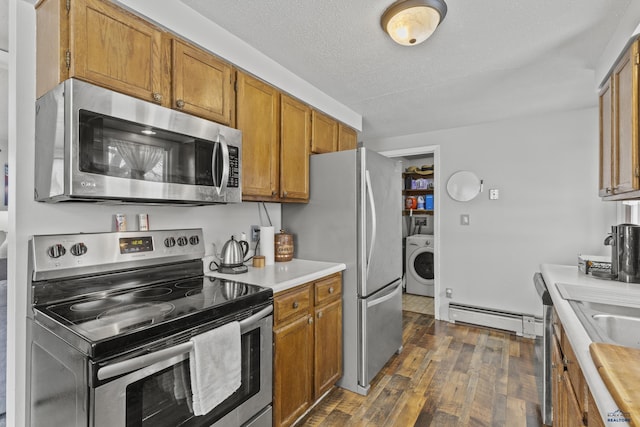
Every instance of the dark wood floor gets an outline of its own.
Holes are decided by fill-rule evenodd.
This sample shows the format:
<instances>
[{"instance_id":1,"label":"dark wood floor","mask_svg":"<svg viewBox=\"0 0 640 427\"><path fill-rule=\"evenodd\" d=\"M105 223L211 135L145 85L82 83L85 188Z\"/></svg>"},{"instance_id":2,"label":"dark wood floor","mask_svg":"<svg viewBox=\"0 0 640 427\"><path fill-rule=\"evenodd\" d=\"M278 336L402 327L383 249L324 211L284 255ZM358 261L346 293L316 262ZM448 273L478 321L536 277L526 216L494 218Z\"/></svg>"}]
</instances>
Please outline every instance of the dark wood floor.
<instances>
[{"instance_id":1,"label":"dark wood floor","mask_svg":"<svg viewBox=\"0 0 640 427\"><path fill-rule=\"evenodd\" d=\"M438 321L428 315L404 311L404 348L401 354L392 358L374 380L369 395L365 397L337 387L297 425L302 426L416 426L422 427L473 426L540 426L541 422L534 368L534 342L505 332Z\"/></svg>"}]
</instances>

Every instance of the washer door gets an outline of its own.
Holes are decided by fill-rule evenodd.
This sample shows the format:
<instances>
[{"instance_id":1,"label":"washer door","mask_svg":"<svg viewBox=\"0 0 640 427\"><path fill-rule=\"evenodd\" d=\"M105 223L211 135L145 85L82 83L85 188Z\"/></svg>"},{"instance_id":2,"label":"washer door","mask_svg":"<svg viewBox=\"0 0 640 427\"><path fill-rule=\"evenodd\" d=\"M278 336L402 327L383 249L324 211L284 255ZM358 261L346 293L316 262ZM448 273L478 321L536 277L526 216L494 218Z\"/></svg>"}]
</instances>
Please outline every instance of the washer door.
<instances>
[{"instance_id":1,"label":"washer door","mask_svg":"<svg viewBox=\"0 0 640 427\"><path fill-rule=\"evenodd\" d=\"M434 285L434 254L432 248L418 248L411 255L408 264L408 273L419 283L426 285Z\"/></svg>"}]
</instances>

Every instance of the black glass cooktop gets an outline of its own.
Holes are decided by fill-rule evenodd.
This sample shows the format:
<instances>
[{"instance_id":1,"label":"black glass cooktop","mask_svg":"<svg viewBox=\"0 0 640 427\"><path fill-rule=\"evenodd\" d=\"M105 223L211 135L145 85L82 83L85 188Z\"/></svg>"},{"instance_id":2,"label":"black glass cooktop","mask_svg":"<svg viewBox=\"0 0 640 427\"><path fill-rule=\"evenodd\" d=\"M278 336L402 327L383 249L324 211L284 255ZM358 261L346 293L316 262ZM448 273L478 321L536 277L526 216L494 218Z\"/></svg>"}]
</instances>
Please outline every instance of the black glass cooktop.
<instances>
[{"instance_id":1,"label":"black glass cooktop","mask_svg":"<svg viewBox=\"0 0 640 427\"><path fill-rule=\"evenodd\" d=\"M91 353L118 351L136 344L140 341L164 336L241 312L271 300L273 293L271 289L235 281L203 276L142 287L111 293L105 296L93 296L45 305L35 306L36 315L42 321L52 320L62 325L86 345L81 343L75 347L85 347ZM39 312L46 316L38 316Z\"/></svg>"}]
</instances>

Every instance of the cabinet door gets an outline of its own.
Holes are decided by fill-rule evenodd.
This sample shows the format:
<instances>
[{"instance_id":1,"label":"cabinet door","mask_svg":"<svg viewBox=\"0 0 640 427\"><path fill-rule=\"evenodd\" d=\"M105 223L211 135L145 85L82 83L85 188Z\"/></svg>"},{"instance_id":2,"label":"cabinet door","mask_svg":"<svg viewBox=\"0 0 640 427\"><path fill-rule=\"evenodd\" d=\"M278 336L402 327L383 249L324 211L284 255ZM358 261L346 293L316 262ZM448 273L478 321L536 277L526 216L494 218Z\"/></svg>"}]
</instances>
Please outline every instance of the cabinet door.
<instances>
[{"instance_id":1,"label":"cabinet door","mask_svg":"<svg viewBox=\"0 0 640 427\"><path fill-rule=\"evenodd\" d=\"M568 374L566 370L562 376L562 381L560 384L560 391L563 401L563 413L560 421L556 426L574 427L585 427L583 414L578 403L578 400L573 392L573 388ZM554 420L554 427L556 424Z\"/></svg>"},{"instance_id":2,"label":"cabinet door","mask_svg":"<svg viewBox=\"0 0 640 427\"><path fill-rule=\"evenodd\" d=\"M605 427L605 424L600 414L594 399L590 391L588 394L587 427Z\"/></svg>"},{"instance_id":3,"label":"cabinet door","mask_svg":"<svg viewBox=\"0 0 640 427\"><path fill-rule=\"evenodd\" d=\"M172 70L173 102L172 108L226 125L231 123L231 115L233 103L232 90L232 69L231 65L202 50L177 40L173 40L173 65Z\"/></svg>"},{"instance_id":4,"label":"cabinet door","mask_svg":"<svg viewBox=\"0 0 640 427\"><path fill-rule=\"evenodd\" d=\"M320 397L333 386L338 379L342 376L342 305L341 298L324 306L316 307L315 312L315 352L314 375L314 394L316 400Z\"/></svg>"},{"instance_id":5,"label":"cabinet door","mask_svg":"<svg viewBox=\"0 0 640 427\"><path fill-rule=\"evenodd\" d=\"M612 124L613 118L613 109L611 79L609 79L602 89L599 96L600 124L600 157L599 180L599 195L602 197L607 196L612 194L613 170L612 166L613 156L613 128Z\"/></svg>"},{"instance_id":6,"label":"cabinet door","mask_svg":"<svg viewBox=\"0 0 640 427\"><path fill-rule=\"evenodd\" d=\"M563 413L566 412L564 406L565 406L560 394L560 383L561 385L564 371L564 366L561 353L557 339L558 335L557 334L552 341L552 415L553 425L557 427L560 425L560 421L563 417Z\"/></svg>"},{"instance_id":7,"label":"cabinet door","mask_svg":"<svg viewBox=\"0 0 640 427\"><path fill-rule=\"evenodd\" d=\"M74 77L136 97L160 103L168 94L162 94L163 71L161 50L163 34L159 29L109 2L94 0L72 0L70 15L70 77Z\"/></svg>"},{"instance_id":8,"label":"cabinet door","mask_svg":"<svg viewBox=\"0 0 640 427\"><path fill-rule=\"evenodd\" d=\"M353 129L341 123L340 122L338 130L338 150L340 151L354 149L357 147L357 132Z\"/></svg>"},{"instance_id":9,"label":"cabinet door","mask_svg":"<svg viewBox=\"0 0 640 427\"><path fill-rule=\"evenodd\" d=\"M312 130L311 149L312 153L324 153L337 151L338 145L338 122L335 120L317 111L313 110L312 115Z\"/></svg>"},{"instance_id":10,"label":"cabinet door","mask_svg":"<svg viewBox=\"0 0 640 427\"><path fill-rule=\"evenodd\" d=\"M627 53L616 66L613 72L614 130L614 193L622 193L640 189L639 181L638 140L638 66L637 62L638 46L640 42L636 41L632 45Z\"/></svg>"},{"instance_id":11,"label":"cabinet door","mask_svg":"<svg viewBox=\"0 0 640 427\"><path fill-rule=\"evenodd\" d=\"M274 393L273 397L274 411L274 426L289 426L294 422L310 407L312 400L313 330L313 318L307 315L292 322L274 331L274 344L275 348L274 367Z\"/></svg>"},{"instance_id":12,"label":"cabinet door","mask_svg":"<svg viewBox=\"0 0 640 427\"><path fill-rule=\"evenodd\" d=\"M281 136L280 159L280 196L283 201L308 201L309 195L309 143L311 135L310 122L311 109L305 104L285 95L281 95Z\"/></svg>"},{"instance_id":13,"label":"cabinet door","mask_svg":"<svg viewBox=\"0 0 640 427\"><path fill-rule=\"evenodd\" d=\"M278 197L279 183L279 158L280 146L279 142L280 104L280 96L278 90L271 86L242 72L237 72L237 85L236 118L237 128L243 132L242 159L242 191L244 200L265 200Z\"/></svg>"}]
</instances>

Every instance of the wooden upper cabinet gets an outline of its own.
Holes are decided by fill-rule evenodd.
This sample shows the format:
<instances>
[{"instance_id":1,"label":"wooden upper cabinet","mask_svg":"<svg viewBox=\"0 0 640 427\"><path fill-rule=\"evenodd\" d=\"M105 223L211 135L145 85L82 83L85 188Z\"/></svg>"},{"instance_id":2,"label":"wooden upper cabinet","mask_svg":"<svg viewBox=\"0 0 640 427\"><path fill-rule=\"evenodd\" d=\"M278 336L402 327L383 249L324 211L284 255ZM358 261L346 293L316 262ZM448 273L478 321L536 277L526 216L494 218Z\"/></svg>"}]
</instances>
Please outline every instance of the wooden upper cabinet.
<instances>
[{"instance_id":1,"label":"wooden upper cabinet","mask_svg":"<svg viewBox=\"0 0 640 427\"><path fill-rule=\"evenodd\" d=\"M167 94L162 93L165 68L162 63L162 42L165 34L158 28L109 2L97 0L73 0L69 2L70 8L67 13L67 2L63 0L45 0L37 5L37 93L38 97L68 78L73 77L120 92L143 99L160 103Z\"/></svg>"},{"instance_id":2,"label":"wooden upper cabinet","mask_svg":"<svg viewBox=\"0 0 640 427\"><path fill-rule=\"evenodd\" d=\"M109 1L101 0L50 0L44 0L37 5L37 97L41 96L61 82L72 77L128 95L159 104L226 125L233 125L234 101L232 66L209 53L177 38Z\"/></svg>"},{"instance_id":3,"label":"wooden upper cabinet","mask_svg":"<svg viewBox=\"0 0 640 427\"><path fill-rule=\"evenodd\" d=\"M338 147L338 122L332 118L321 113L313 109L312 114L312 126L311 153L324 153L337 151Z\"/></svg>"},{"instance_id":4,"label":"wooden upper cabinet","mask_svg":"<svg viewBox=\"0 0 640 427\"><path fill-rule=\"evenodd\" d=\"M339 122L338 131L338 150L341 151L345 150L349 150L357 148L357 132L353 129Z\"/></svg>"},{"instance_id":5,"label":"wooden upper cabinet","mask_svg":"<svg viewBox=\"0 0 640 427\"><path fill-rule=\"evenodd\" d=\"M281 98L280 181L280 199L285 202L289 201L306 202L309 198L309 143L311 136L311 107L293 98L283 94Z\"/></svg>"},{"instance_id":6,"label":"wooden upper cabinet","mask_svg":"<svg viewBox=\"0 0 640 427\"><path fill-rule=\"evenodd\" d=\"M230 125L232 121L232 114L234 98L232 74L232 66L207 52L176 39L172 43L173 47L172 52L172 80L173 94L171 107L187 113L226 125Z\"/></svg>"},{"instance_id":7,"label":"wooden upper cabinet","mask_svg":"<svg viewBox=\"0 0 640 427\"><path fill-rule=\"evenodd\" d=\"M602 197L607 196L612 194L613 188L613 128L612 124L613 118L613 105L612 98L613 92L610 78L607 82L602 88L599 95L600 113L600 157L599 180L599 195Z\"/></svg>"},{"instance_id":8,"label":"wooden upper cabinet","mask_svg":"<svg viewBox=\"0 0 640 427\"><path fill-rule=\"evenodd\" d=\"M612 74L613 84L613 115L614 154L613 161L614 171L613 175L614 181L614 193L623 193L638 190L640 186L640 173L638 157L638 115L639 111L638 104L638 67L639 41L635 41L615 67Z\"/></svg>"},{"instance_id":9,"label":"wooden upper cabinet","mask_svg":"<svg viewBox=\"0 0 640 427\"><path fill-rule=\"evenodd\" d=\"M237 89L236 98L236 127L243 132L242 160L243 200L262 200L277 199L279 192L279 160L280 146L279 142L280 126L280 95L277 89L257 79L238 70L236 80Z\"/></svg>"}]
</instances>

